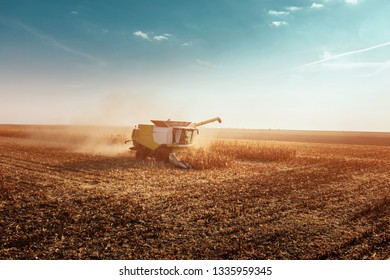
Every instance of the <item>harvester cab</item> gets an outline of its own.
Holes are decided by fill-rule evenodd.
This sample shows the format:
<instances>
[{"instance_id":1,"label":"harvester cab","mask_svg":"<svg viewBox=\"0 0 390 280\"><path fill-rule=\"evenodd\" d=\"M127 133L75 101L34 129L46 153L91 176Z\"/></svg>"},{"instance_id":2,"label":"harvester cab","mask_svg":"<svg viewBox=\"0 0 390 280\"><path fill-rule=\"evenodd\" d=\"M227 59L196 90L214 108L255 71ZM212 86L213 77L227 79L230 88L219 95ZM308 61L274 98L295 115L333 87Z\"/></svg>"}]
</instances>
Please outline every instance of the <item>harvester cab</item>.
<instances>
[{"instance_id":1,"label":"harvester cab","mask_svg":"<svg viewBox=\"0 0 390 280\"><path fill-rule=\"evenodd\" d=\"M175 121L151 120L152 124L139 124L132 132L132 137L133 145L130 149L136 151L136 160L143 160L148 157L152 157L159 161L169 162L176 166L183 168L188 168L189 166L178 159L175 153L192 147L199 132L198 127L213 122L217 121L221 124L221 120L219 117L197 123L181 121Z\"/></svg>"}]
</instances>

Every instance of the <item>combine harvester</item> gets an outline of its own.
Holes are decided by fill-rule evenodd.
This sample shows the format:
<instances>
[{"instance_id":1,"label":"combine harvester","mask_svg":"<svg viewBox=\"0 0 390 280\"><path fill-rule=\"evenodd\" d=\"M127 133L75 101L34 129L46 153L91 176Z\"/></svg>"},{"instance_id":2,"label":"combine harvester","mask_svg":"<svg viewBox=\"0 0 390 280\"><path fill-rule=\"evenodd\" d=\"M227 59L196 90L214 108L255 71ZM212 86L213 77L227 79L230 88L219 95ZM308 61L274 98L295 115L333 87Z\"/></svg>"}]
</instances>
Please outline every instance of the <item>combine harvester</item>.
<instances>
[{"instance_id":1,"label":"combine harvester","mask_svg":"<svg viewBox=\"0 0 390 280\"><path fill-rule=\"evenodd\" d=\"M184 169L189 168L188 164L181 162L177 157L175 153L177 152L184 151L189 148L192 147L199 132L198 127L213 122L217 121L221 124L221 120L219 117L197 123L177 121L150 120L155 125L147 124L140 124L132 131L132 139L133 145L130 149L136 151L136 160L143 160L148 157L152 157L159 161L169 162L176 166Z\"/></svg>"}]
</instances>

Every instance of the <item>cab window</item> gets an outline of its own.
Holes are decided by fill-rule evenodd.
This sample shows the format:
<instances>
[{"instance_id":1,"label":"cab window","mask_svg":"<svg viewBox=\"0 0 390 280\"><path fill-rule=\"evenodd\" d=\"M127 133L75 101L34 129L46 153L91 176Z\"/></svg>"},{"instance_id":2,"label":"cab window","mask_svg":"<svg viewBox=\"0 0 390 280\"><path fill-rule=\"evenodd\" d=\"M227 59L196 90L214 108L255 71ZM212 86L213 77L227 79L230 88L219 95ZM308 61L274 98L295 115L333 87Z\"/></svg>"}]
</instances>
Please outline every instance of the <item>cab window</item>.
<instances>
[{"instance_id":1,"label":"cab window","mask_svg":"<svg viewBox=\"0 0 390 280\"><path fill-rule=\"evenodd\" d=\"M193 130L179 129L175 129L173 133L174 139L174 143L177 144L191 144L192 140L193 132Z\"/></svg>"}]
</instances>

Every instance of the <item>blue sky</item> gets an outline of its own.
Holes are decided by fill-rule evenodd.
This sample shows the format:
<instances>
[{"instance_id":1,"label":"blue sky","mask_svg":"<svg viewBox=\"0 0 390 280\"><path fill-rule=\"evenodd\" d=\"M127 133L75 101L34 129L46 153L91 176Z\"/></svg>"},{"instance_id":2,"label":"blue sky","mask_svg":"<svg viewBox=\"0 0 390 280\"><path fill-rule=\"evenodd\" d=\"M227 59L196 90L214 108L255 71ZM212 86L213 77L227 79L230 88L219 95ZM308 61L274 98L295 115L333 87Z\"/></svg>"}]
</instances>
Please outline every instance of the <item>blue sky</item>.
<instances>
[{"instance_id":1,"label":"blue sky","mask_svg":"<svg viewBox=\"0 0 390 280\"><path fill-rule=\"evenodd\" d=\"M307 1L233 0L161 1L153 0L79 1L36 1L0 0L0 123L109 124L128 125L160 118L196 121L219 115L223 120L222 127L294 129L390 131L390 91L390 2L383 0L327 0Z\"/></svg>"}]
</instances>

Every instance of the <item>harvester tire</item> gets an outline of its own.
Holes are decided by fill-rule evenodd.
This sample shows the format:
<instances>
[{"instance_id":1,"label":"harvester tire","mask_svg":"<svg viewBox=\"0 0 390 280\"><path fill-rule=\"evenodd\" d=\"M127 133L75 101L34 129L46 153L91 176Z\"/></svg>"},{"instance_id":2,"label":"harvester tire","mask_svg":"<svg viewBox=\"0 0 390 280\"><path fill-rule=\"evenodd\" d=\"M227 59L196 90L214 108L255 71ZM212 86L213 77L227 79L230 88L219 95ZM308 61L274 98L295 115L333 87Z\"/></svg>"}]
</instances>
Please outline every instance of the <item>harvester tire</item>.
<instances>
[{"instance_id":1,"label":"harvester tire","mask_svg":"<svg viewBox=\"0 0 390 280\"><path fill-rule=\"evenodd\" d=\"M169 162L169 155L171 151L166 147L160 147L155 151L154 155L157 161Z\"/></svg>"},{"instance_id":2,"label":"harvester tire","mask_svg":"<svg viewBox=\"0 0 390 280\"><path fill-rule=\"evenodd\" d=\"M146 159L146 157L147 155L145 150L141 149L140 149L136 151L136 160L140 161Z\"/></svg>"}]
</instances>

